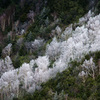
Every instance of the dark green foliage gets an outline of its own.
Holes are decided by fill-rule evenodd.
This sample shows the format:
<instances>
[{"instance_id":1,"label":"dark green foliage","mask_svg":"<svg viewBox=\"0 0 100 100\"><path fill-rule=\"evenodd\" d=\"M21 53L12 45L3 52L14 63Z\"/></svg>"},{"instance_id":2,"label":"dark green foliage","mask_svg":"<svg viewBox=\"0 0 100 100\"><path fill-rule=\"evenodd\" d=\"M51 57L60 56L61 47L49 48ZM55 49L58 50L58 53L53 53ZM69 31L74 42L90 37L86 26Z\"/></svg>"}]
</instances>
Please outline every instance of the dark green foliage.
<instances>
[{"instance_id":1,"label":"dark green foliage","mask_svg":"<svg viewBox=\"0 0 100 100\"><path fill-rule=\"evenodd\" d=\"M36 0L28 0L30 1L25 0L25 3L23 7L21 7L20 2L20 0L14 1L16 0L1 0L0 4L6 6L4 7L0 6L0 12L5 11L3 10L7 10L5 9L12 4L15 6L15 10L14 21L19 20L23 23L24 22L28 21L29 19L27 17L28 12L29 14L29 10L33 10L36 14L34 21L35 19L35 21L30 27L27 32L28 33L25 37L27 41L33 41L35 38L40 37L46 39L46 40L51 39L50 35L52 28L53 30L56 26L57 25L52 26L51 23L54 21L52 16L51 15L54 11L57 16L57 18L61 19L61 20L63 23L68 25L69 24L73 22L78 20L78 18L82 16L82 15L86 13L87 9L88 2L87 1L87 0L82 1L80 0L59 0L61 1L57 0L47 0L47 2L45 5L46 0L41 0L41 2ZM36 11L36 4L39 3L41 4L41 9L38 13L34 11ZM6 35L11 29L11 27L7 27L9 28L6 28L5 32L2 32ZM31 38L27 35L31 32L30 31L32 32Z\"/></svg>"},{"instance_id":2,"label":"dark green foliage","mask_svg":"<svg viewBox=\"0 0 100 100\"><path fill-rule=\"evenodd\" d=\"M97 66L98 63L99 58L100 60L100 51L98 51L94 53L94 61Z\"/></svg>"},{"instance_id":3,"label":"dark green foliage","mask_svg":"<svg viewBox=\"0 0 100 100\"><path fill-rule=\"evenodd\" d=\"M38 38L38 34L36 34L32 32L28 33L25 35L26 39L28 42L33 41L34 41L34 38L35 40L37 36Z\"/></svg>"},{"instance_id":4,"label":"dark green foliage","mask_svg":"<svg viewBox=\"0 0 100 100\"><path fill-rule=\"evenodd\" d=\"M0 0L0 14L2 14L5 10L6 8L13 4L14 5L19 4L20 0Z\"/></svg>"},{"instance_id":5,"label":"dark green foliage","mask_svg":"<svg viewBox=\"0 0 100 100\"><path fill-rule=\"evenodd\" d=\"M19 68L21 64L19 57L16 57L16 58L12 60L14 67L15 68Z\"/></svg>"},{"instance_id":6,"label":"dark green foliage","mask_svg":"<svg viewBox=\"0 0 100 100\"><path fill-rule=\"evenodd\" d=\"M20 100L17 98L13 98L13 100Z\"/></svg>"},{"instance_id":7,"label":"dark green foliage","mask_svg":"<svg viewBox=\"0 0 100 100\"><path fill-rule=\"evenodd\" d=\"M19 51L19 55L22 56L28 55L27 54L27 53L26 49L24 45L22 45Z\"/></svg>"},{"instance_id":8,"label":"dark green foliage","mask_svg":"<svg viewBox=\"0 0 100 100\"><path fill-rule=\"evenodd\" d=\"M6 34L12 30L12 25L9 26L8 25L3 33L3 35L8 35Z\"/></svg>"},{"instance_id":9,"label":"dark green foliage","mask_svg":"<svg viewBox=\"0 0 100 100\"><path fill-rule=\"evenodd\" d=\"M51 39L50 34L53 29L56 29L54 28L58 25L57 24L51 25L45 26L47 25L41 24L41 21L37 18L40 16L37 16L34 23L29 27L28 32L25 36L26 40L29 41L33 41L35 39L39 37L44 39L47 40ZM45 24L45 19L44 22Z\"/></svg>"},{"instance_id":10,"label":"dark green foliage","mask_svg":"<svg viewBox=\"0 0 100 100\"><path fill-rule=\"evenodd\" d=\"M27 13L24 13L24 14L20 16L20 20L21 22L25 22L27 19Z\"/></svg>"},{"instance_id":11,"label":"dark green foliage","mask_svg":"<svg viewBox=\"0 0 100 100\"><path fill-rule=\"evenodd\" d=\"M16 38L13 42L12 40L12 52L15 56L16 52L18 52L19 48L20 47L16 45L16 41L17 43Z\"/></svg>"},{"instance_id":12,"label":"dark green foliage","mask_svg":"<svg viewBox=\"0 0 100 100\"><path fill-rule=\"evenodd\" d=\"M18 56L12 60L13 62L13 64L15 68L19 68L23 63L29 63L30 59L27 55L25 56Z\"/></svg>"},{"instance_id":13,"label":"dark green foliage","mask_svg":"<svg viewBox=\"0 0 100 100\"><path fill-rule=\"evenodd\" d=\"M100 1L98 0L97 7L96 5L97 9L97 14L99 14L100 12Z\"/></svg>"},{"instance_id":14,"label":"dark green foliage","mask_svg":"<svg viewBox=\"0 0 100 100\"><path fill-rule=\"evenodd\" d=\"M48 0L48 5L50 8L51 12L56 12L56 13L58 16L58 18L59 16L64 24L68 24L74 21L75 21L80 17L86 13L88 9L89 0Z\"/></svg>"},{"instance_id":15,"label":"dark green foliage","mask_svg":"<svg viewBox=\"0 0 100 100\"><path fill-rule=\"evenodd\" d=\"M8 5L9 7L9 5L11 2L11 0L0 0L0 7L2 8L6 8Z\"/></svg>"},{"instance_id":16,"label":"dark green foliage","mask_svg":"<svg viewBox=\"0 0 100 100\"><path fill-rule=\"evenodd\" d=\"M10 36L8 36L8 37L4 39L4 43L6 44L3 45L6 45L13 42L12 41L12 40Z\"/></svg>"},{"instance_id":17,"label":"dark green foliage","mask_svg":"<svg viewBox=\"0 0 100 100\"><path fill-rule=\"evenodd\" d=\"M50 63L49 68L53 68L53 65L55 61L53 59Z\"/></svg>"},{"instance_id":18,"label":"dark green foliage","mask_svg":"<svg viewBox=\"0 0 100 100\"><path fill-rule=\"evenodd\" d=\"M29 98L31 98L30 100L55 100L51 98L56 98L54 97L57 90L57 97L58 99L56 100L62 100L60 99L59 98L60 93L61 95L62 90L64 90L64 95L67 95L68 93L68 97L69 99L67 100L73 100L69 98L73 98L77 100L80 98L80 100L82 99L83 100L88 100L90 98L96 98L94 99L98 100L98 98L100 98L99 90L100 85L99 85L100 83L99 83L91 78L87 78L86 82L84 84L82 80L75 77L73 73L70 72L70 69L69 71L65 71L61 74L59 74L55 77L57 78L52 79L45 84L41 85L43 86L43 89L39 91L36 91L31 97L31 94L28 98L24 97L26 99L19 99L22 100L29 100ZM66 99L61 99L64 100Z\"/></svg>"},{"instance_id":19,"label":"dark green foliage","mask_svg":"<svg viewBox=\"0 0 100 100\"><path fill-rule=\"evenodd\" d=\"M31 30L32 34L32 38L29 38L25 40L32 41L36 38L39 37L43 38L47 40L51 38L50 35L51 30L55 28L56 24L55 26L50 26L50 22L54 21L51 19L53 19L51 15L51 13L55 12L55 13L60 20L61 18L62 23L68 25L73 22L76 21L87 12L88 7L87 7L89 3L88 0L80 1L82 0L75 0L77 1L69 0L48 0L47 2L47 6L43 7L43 8L40 13L41 14L36 15L35 18L35 22L29 27L28 32L29 34ZM23 18L27 18L25 17L23 17L25 14L24 12L24 15L22 15L22 19L23 21ZM48 27L46 22L47 21L48 18Z\"/></svg>"},{"instance_id":20,"label":"dark green foliage","mask_svg":"<svg viewBox=\"0 0 100 100\"><path fill-rule=\"evenodd\" d=\"M85 82L84 83L83 79L78 76L78 75L80 71L79 66L80 68L80 66L83 62L85 59L86 58L87 60L91 58L91 56L95 58L99 58L99 52L94 52L96 53L90 53L90 54L85 56L84 60L83 60L80 62L74 61L69 64L70 67L61 73L58 73L55 78L51 79L47 82L42 84L42 89L40 91L36 91L31 95L25 96L21 98L18 99L21 100L29 100L29 98L31 98L30 100L65 100L66 96L68 96L68 100L74 100L72 99L79 100L99 100L100 98L100 74L99 76L97 72L96 78L95 80L91 77L87 76L89 77L85 78ZM63 89L63 93L62 91Z\"/></svg>"},{"instance_id":21,"label":"dark green foliage","mask_svg":"<svg viewBox=\"0 0 100 100\"><path fill-rule=\"evenodd\" d=\"M2 48L1 44L0 47L0 57L1 59Z\"/></svg>"},{"instance_id":22,"label":"dark green foliage","mask_svg":"<svg viewBox=\"0 0 100 100\"><path fill-rule=\"evenodd\" d=\"M77 100L79 99L82 100L100 100L100 76L96 75L96 79L94 80L90 77L87 78L85 82L83 82L82 78L78 77L80 70L79 66L83 63L85 59L89 60L91 56L93 57L96 64L97 66L98 62L98 59L100 59L100 51L93 53L85 56L82 60L81 62L73 61L68 65L72 67L70 67L66 70L61 73L58 73L56 77L41 85L43 88L39 91L35 91L34 94L25 94L25 96L20 98L15 98L12 100L51 100L56 98L56 96L58 100L65 100L65 95L69 94L68 95L68 99L71 100L74 98ZM50 33L52 29L56 29L54 28L58 25L56 24L52 26L51 24L54 20L51 14L55 13L55 14L61 21L60 25L61 23L68 25L75 22L88 11L88 8L89 0L47 0L47 4L45 7L45 5L41 3L42 7L41 6L41 10L35 17L35 22L31 25L27 31L27 34L24 35L26 41L30 42L39 37L43 38L46 40L51 41ZM14 20L20 20L22 23L29 20L28 18L27 20L27 14L29 13L29 9L30 10L36 11L36 6L35 4L39 1L35 0L34 0L30 2L26 2L23 8L19 5L20 0L0 0L0 13L3 13L8 6L12 4L14 4L16 9L15 12ZM13 59L13 64L15 68L19 68L24 62L28 62L30 61L29 54L31 54L27 52L25 46L23 45L20 47L16 45L16 41L12 41L9 37L5 42L8 43L12 43L13 46L12 51L13 51L12 56L15 54L15 58ZM45 50L45 46L42 47L32 53L35 57L36 58L40 55L45 55L41 51ZM8 27L6 27L4 34L5 36L10 31L12 27L10 26ZM97 5L98 11L99 14L100 10L100 0ZM55 61L51 61L49 68L50 67L51 69L54 62ZM0 49L0 53L1 55L2 48L1 46ZM37 66L36 64L34 68L38 67ZM45 2L45 0L42 1ZM63 93L62 91L63 89Z\"/></svg>"}]
</instances>

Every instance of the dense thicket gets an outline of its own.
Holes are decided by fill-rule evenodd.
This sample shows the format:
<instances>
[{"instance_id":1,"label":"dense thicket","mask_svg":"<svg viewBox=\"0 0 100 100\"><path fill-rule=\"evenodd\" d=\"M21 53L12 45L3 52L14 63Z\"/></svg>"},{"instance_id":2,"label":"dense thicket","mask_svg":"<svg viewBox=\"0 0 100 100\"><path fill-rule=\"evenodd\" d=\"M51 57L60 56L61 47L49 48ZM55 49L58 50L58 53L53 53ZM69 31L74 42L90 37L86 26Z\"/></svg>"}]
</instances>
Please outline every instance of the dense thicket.
<instances>
[{"instance_id":1,"label":"dense thicket","mask_svg":"<svg viewBox=\"0 0 100 100\"><path fill-rule=\"evenodd\" d=\"M1 59L0 62L1 77L0 80L0 97L6 99L15 97L14 100L65 100L66 97L70 100L74 99L78 100L90 100L94 99L98 100L100 99L99 95L100 79L100 69L98 65L98 62L100 58L100 40L100 15L93 17L95 15L91 11L83 17L81 19L80 17L85 14L88 10L89 1L87 0L82 1L80 0L41 0L17 0L19 1L11 0L1 0L0 4L1 6L1 11L8 9L11 4L15 5L15 9L14 17L15 21L18 20L20 24L28 24L27 31L25 27L18 30L19 31L18 35L16 30L12 31L17 36L13 39L6 43L11 43L12 47L8 48L9 44L4 48L3 53L0 49L3 55L4 53L10 56L12 60L11 62L10 57L5 58L5 60ZM97 5L98 11L99 13L100 5L100 1ZM65 25L69 26L63 32ZM79 18L79 23L70 24L76 22ZM22 27L19 25L17 28ZM25 33L19 34L24 31ZM56 76L57 72L59 74ZM41 86L43 87L41 90ZM26 93L33 93L29 94ZM13 66L12 64L13 60Z\"/></svg>"},{"instance_id":2,"label":"dense thicket","mask_svg":"<svg viewBox=\"0 0 100 100\"><path fill-rule=\"evenodd\" d=\"M0 11L4 9L5 9L12 4L16 4L15 5L19 3L21 1L19 0L0 0Z\"/></svg>"},{"instance_id":3,"label":"dense thicket","mask_svg":"<svg viewBox=\"0 0 100 100\"><path fill-rule=\"evenodd\" d=\"M73 21L74 21L80 17L84 14L86 13L86 12L89 8L88 9L89 1L90 0L48 0L48 5L50 8L51 12L56 12L56 13L61 19L63 23L68 24Z\"/></svg>"},{"instance_id":4,"label":"dense thicket","mask_svg":"<svg viewBox=\"0 0 100 100\"><path fill-rule=\"evenodd\" d=\"M33 40L38 37L38 36L47 40L51 38L49 33L51 32L51 29L52 31L58 23L57 22L55 26L54 24L53 27L51 23L56 20L57 20L58 17L60 23L59 24L69 25L71 23L77 22L79 18L85 14L89 9L88 4L89 6L89 0L83 0L85 1L77 0L73 1L75 0L49 0L45 1L47 0L42 0L42 6L39 14L37 14L34 18L35 22L30 26L27 33L29 33L24 37L26 37L26 41L28 37L27 37L31 30L32 34L31 35L32 39L29 39L30 41ZM21 16L21 20L24 21L26 17L25 18L26 12L25 14L26 10L25 8L24 14ZM35 12L35 7L34 10ZM23 14L23 11L22 12Z\"/></svg>"},{"instance_id":5,"label":"dense thicket","mask_svg":"<svg viewBox=\"0 0 100 100\"><path fill-rule=\"evenodd\" d=\"M36 9L36 5L34 4L39 3L40 5L38 6L42 6L41 10L43 7L49 7L50 11L50 13L48 15L49 17L51 12L52 13L54 12L56 13L58 17L60 17L63 23L68 24L71 22L75 21L77 19L81 16L85 14L87 12L89 3L89 0L82 0L84 1L78 0L73 1L75 0L59 0L61 1L57 0L46 0L48 1L44 0L36 1L37 0L31 1L33 0L28 1L27 0L25 5L23 6L26 6L22 9L19 8L19 6L21 2L20 0L14 1L16 0L0 0L0 7L1 11L6 8L10 5L12 4L16 5L17 3L17 6L16 11L20 11L16 14L18 14L18 13L25 17L25 14L29 12L26 11L31 9L29 8L33 8L34 12ZM23 3L25 3L24 1L26 0L23 0ZM32 7L33 6L35 7Z\"/></svg>"},{"instance_id":6,"label":"dense thicket","mask_svg":"<svg viewBox=\"0 0 100 100\"><path fill-rule=\"evenodd\" d=\"M83 75L81 78L79 75L79 73L82 65L79 65L83 63L84 62L80 62L74 61L70 63L71 65L71 67L70 67L66 70L61 73L58 73L56 77L41 85L42 87L42 88L39 92L37 89L33 95L27 94L23 97L18 97L20 98L16 100L66 100L66 97L69 100L98 100L100 99L100 87L99 89L100 85L100 74L99 76L97 72L96 75L95 81L91 76L89 76L87 77ZM97 58L98 58L98 54L97 52L93 54L91 55L93 55ZM89 59L91 57L90 55L86 55L85 59ZM86 65L88 66L88 62ZM100 59L100 56L99 57Z\"/></svg>"}]
</instances>

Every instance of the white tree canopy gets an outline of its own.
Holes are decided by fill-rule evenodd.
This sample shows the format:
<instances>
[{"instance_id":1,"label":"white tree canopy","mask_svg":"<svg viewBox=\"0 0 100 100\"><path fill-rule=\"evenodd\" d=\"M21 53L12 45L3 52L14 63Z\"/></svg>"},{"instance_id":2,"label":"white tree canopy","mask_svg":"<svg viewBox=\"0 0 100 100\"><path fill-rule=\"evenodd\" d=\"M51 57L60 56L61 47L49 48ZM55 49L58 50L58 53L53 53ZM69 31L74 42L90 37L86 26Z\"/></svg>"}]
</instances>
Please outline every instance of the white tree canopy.
<instances>
[{"instance_id":1,"label":"white tree canopy","mask_svg":"<svg viewBox=\"0 0 100 100\"><path fill-rule=\"evenodd\" d=\"M55 37L53 39L50 44L47 45L45 55L41 57L40 56L36 59L30 61L30 63L25 63L18 69L16 69L12 70L12 63L8 56L5 60L0 60L0 70L2 70L3 66L5 69L5 64L9 70L3 72L2 75L0 79L0 92L9 92L9 96L10 94L11 96L12 90L14 95L19 92L19 86L24 89L29 92L33 92L37 89L41 89L40 88L41 83L45 82L50 79L50 78L55 77L58 72L61 72L67 68L70 61L76 60L80 61L81 59L82 58L91 51L92 52L96 52L94 51L100 50L100 15L94 16L96 17L91 17L90 11L89 14L83 18L86 18L87 22L88 23L76 28L74 32L74 30L72 30L72 26L71 26L67 28L66 29L61 37L61 39L62 40L60 40ZM89 73L89 74L93 75L95 67L94 62L93 64L93 60L91 57L90 61L85 61L83 65L85 69L92 69L93 74ZM33 46L34 46L41 42L36 40L33 42ZM52 60L54 61L53 66L52 68L49 68L49 66ZM68 38L69 39L66 39L62 38L63 37L68 35L68 33L70 34ZM90 71L85 72L85 71L80 74L81 76ZM88 65L88 66L85 65L89 64ZM86 68L87 67L89 68Z\"/></svg>"}]
</instances>

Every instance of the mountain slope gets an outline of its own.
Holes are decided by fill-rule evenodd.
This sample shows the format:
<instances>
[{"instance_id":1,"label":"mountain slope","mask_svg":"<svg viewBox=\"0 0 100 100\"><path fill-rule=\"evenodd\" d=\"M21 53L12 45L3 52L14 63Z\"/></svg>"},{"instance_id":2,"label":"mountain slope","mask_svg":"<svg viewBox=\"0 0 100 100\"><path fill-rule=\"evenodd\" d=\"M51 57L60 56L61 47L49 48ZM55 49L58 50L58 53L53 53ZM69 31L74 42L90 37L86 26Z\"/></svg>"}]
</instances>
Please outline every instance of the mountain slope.
<instances>
[{"instance_id":1,"label":"mountain slope","mask_svg":"<svg viewBox=\"0 0 100 100\"><path fill-rule=\"evenodd\" d=\"M80 3L79 0L76 3L72 0L65 3L70 3L71 7L65 8L62 2L58 3L62 5L57 5L55 8L53 5L54 12L52 12L51 6L47 4L49 1L42 4L43 9L35 12L32 6L30 13L29 9L25 12L25 16L21 16L23 21L19 20L15 22L15 29L11 31L6 35L8 39L6 43L7 45L2 51L2 57L6 59L0 59L0 94L1 100L6 99L8 100L13 98L21 100L29 100L33 99L40 100L48 100L46 99L55 100L63 100L66 98L73 99L71 98L80 99L89 99L94 98L98 99L99 97L98 91L99 83L99 78L100 68L99 61L100 55L99 57L100 45L99 47L100 41L100 15L95 15L91 10L83 17L79 19L79 22L75 23L73 22L78 20L76 18L72 20L66 17L68 22L63 23L64 19L60 17L61 12L66 16L66 12L72 14L73 11L77 11L78 7L82 9L86 11L85 4L84 2L79 6ZM31 4L26 2L26 5L22 7L21 11L25 11L25 9ZM74 17L78 16L79 17L86 12L82 12L78 13ZM40 1L34 3L41 5L42 0L38 0ZM88 89L83 89L84 87L91 88L87 94ZM54 4L56 5L56 0L50 2ZM96 85L95 92L93 92L93 88L95 87L95 83ZM26 14L30 19L25 18ZM29 93L29 97L27 94L24 99L24 95ZM99 4L98 2L97 8L99 8ZM57 73L61 73L57 77ZM79 94L75 93L77 90ZM88 81L92 81L89 84ZM81 91L84 91L83 95ZM62 7L61 11L59 9ZM52 15L53 17L55 19L52 19ZM72 22L75 24L70 24ZM34 95L30 95L30 93L33 94ZM33 2L29 1L33 4ZM94 11L98 13L98 11ZM2 28L4 29L4 25ZM80 83L80 85L76 84ZM87 86L85 85L89 85L89 87ZM93 87L91 85L92 83ZM20 13L22 12L17 12Z\"/></svg>"}]
</instances>

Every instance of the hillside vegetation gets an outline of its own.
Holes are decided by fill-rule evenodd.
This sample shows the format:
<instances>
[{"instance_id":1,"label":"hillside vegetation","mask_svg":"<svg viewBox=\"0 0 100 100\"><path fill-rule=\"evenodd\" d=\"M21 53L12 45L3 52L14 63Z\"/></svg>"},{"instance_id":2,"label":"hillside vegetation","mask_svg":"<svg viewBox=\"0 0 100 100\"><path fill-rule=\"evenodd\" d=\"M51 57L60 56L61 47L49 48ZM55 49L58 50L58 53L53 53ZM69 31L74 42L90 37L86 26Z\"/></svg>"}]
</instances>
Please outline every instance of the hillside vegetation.
<instances>
[{"instance_id":1,"label":"hillside vegetation","mask_svg":"<svg viewBox=\"0 0 100 100\"><path fill-rule=\"evenodd\" d=\"M72 100L100 100L99 86L100 87L100 29L100 1L96 0L54 0L17 0L19 1L11 0L0 0L0 58L1 56L0 63L0 100L67 100L65 99Z\"/></svg>"}]
</instances>

